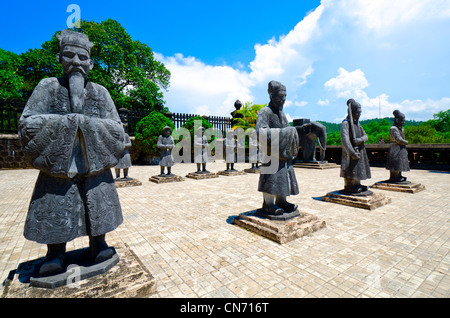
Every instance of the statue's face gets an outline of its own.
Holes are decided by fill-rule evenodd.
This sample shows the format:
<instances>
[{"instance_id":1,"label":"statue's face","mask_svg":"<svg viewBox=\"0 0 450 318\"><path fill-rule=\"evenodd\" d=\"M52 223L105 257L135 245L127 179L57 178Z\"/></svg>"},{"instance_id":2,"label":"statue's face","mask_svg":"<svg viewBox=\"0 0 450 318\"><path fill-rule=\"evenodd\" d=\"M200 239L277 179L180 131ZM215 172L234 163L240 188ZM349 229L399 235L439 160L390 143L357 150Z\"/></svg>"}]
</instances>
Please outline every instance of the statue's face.
<instances>
[{"instance_id":1,"label":"statue's face","mask_svg":"<svg viewBox=\"0 0 450 318\"><path fill-rule=\"evenodd\" d=\"M403 127L405 123L405 117L401 116L399 116L395 118L395 121L398 127Z\"/></svg>"},{"instance_id":2,"label":"statue's face","mask_svg":"<svg viewBox=\"0 0 450 318\"><path fill-rule=\"evenodd\" d=\"M352 110L352 116L354 121L358 121L361 115L361 108L359 105L356 109Z\"/></svg>"},{"instance_id":3,"label":"statue's face","mask_svg":"<svg viewBox=\"0 0 450 318\"><path fill-rule=\"evenodd\" d=\"M73 72L80 72L86 77L93 66L93 63L87 50L78 46L66 45L58 56L59 62L62 64L65 75L69 75Z\"/></svg>"},{"instance_id":4,"label":"statue's face","mask_svg":"<svg viewBox=\"0 0 450 318\"><path fill-rule=\"evenodd\" d=\"M270 94L270 98L273 106L280 110L282 110L284 104L286 99L286 90L278 89L280 90L275 91Z\"/></svg>"},{"instance_id":5,"label":"statue's face","mask_svg":"<svg viewBox=\"0 0 450 318\"><path fill-rule=\"evenodd\" d=\"M171 130L169 129L164 129L163 131L163 135L166 137L170 135Z\"/></svg>"}]
</instances>

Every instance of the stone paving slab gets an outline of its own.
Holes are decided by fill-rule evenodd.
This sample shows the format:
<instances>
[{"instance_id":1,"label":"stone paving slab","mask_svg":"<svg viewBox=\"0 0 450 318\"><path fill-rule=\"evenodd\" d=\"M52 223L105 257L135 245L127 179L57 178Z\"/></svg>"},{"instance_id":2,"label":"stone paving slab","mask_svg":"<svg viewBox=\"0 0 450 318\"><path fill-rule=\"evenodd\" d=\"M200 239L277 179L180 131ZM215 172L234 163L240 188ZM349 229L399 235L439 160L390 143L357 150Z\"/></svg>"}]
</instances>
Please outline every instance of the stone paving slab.
<instances>
[{"instance_id":1,"label":"stone paving slab","mask_svg":"<svg viewBox=\"0 0 450 318\"><path fill-rule=\"evenodd\" d=\"M110 245L126 243L156 280L156 291L149 297L156 298L261 297L268 298L285 297L289 298L316 297L406 297L449 298L450 292L450 173L415 169L405 174L409 180L425 185L425 190L414 194L389 192L391 203L371 211L322 201L322 194L344 187L337 169L307 169L295 168L300 194L289 198L299 209L326 221L326 228L281 245L233 224L232 220L241 213L261 208L263 195L257 191L259 173L199 180L186 178L184 182L158 184L148 181L151 176L159 174L160 166L132 166L128 176L142 181L142 186L118 188L124 216L124 223L105 237ZM27 170L0 170L0 278L2 282L22 262L45 256L46 247L23 238L23 228L29 203L38 172L32 169ZM185 175L195 170L196 164L176 164L171 171L178 175ZM88 237L80 237L68 243L67 250L74 250L88 246ZM372 180L385 180L390 172L383 168L371 168ZM223 170L224 162L208 163L208 169L213 173ZM251 164L235 164L238 170L249 168ZM370 188L375 193L386 191Z\"/></svg>"}]
</instances>

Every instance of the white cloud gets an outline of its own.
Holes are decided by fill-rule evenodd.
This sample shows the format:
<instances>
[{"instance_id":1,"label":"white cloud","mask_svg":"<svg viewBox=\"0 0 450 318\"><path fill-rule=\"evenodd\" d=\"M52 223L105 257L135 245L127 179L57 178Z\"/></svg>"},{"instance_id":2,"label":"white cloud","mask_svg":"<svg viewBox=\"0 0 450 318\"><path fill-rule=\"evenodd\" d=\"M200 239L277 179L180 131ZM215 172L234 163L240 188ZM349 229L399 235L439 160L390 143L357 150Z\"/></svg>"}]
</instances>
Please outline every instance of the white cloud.
<instances>
[{"instance_id":1,"label":"white cloud","mask_svg":"<svg viewBox=\"0 0 450 318\"><path fill-rule=\"evenodd\" d=\"M229 116L229 114L234 108L234 102L238 99L244 102L254 100L250 91L251 83L248 78L248 74L228 66L214 66L208 65L193 57L185 57L181 54L177 54L172 57L157 56L171 72L171 81L168 93L165 94L166 98L166 104L172 112L177 112L196 113L202 115Z\"/></svg>"},{"instance_id":2,"label":"white cloud","mask_svg":"<svg viewBox=\"0 0 450 318\"><path fill-rule=\"evenodd\" d=\"M397 109L408 114L410 119L423 120L427 118L422 117L424 113L431 114L436 113L443 109L448 109L450 106L450 98L443 98L439 100L435 100L427 99L426 101L418 100L404 100L400 102L391 102L388 95L384 94L371 98L368 95L364 90L369 84L364 74L360 69L350 72L340 67L338 71L338 76L327 81L324 85L327 88L333 90L337 98L353 98L362 105L362 113L361 118L366 119L382 117L393 117L393 111Z\"/></svg>"},{"instance_id":3,"label":"white cloud","mask_svg":"<svg viewBox=\"0 0 450 318\"><path fill-rule=\"evenodd\" d=\"M420 97L415 99L408 96L394 97L399 101L393 101L386 91L393 95L395 88L386 85L407 85L403 83L384 83L390 74L377 74L374 65L379 50L393 52L400 47L396 40L404 38L411 26L425 30L429 23L450 18L450 1L446 0L322 0L320 5L295 26L289 33L254 46L255 56L246 69L238 62L231 66L219 66L207 65L198 59L177 54L171 57L157 56L172 73L170 88L165 96L169 109L174 112L198 113L205 115L229 116L230 112L234 110L234 103L236 99L260 104L268 102L267 83L271 80L278 80L287 86L289 100L285 105L295 118L298 107L303 107L301 116L324 116L330 119L338 116L341 111L331 107L326 107L326 113L322 113L321 107L304 107L308 105L339 105L350 97L360 101L364 108L363 117L369 118L378 117L381 108L381 116L391 116L393 110L397 108L410 113L407 117L417 116L417 120L425 120L431 118L433 113L449 107L446 91L440 96L430 99ZM387 61L396 66L409 61L407 67L414 69L415 64L430 58L413 56L418 49L423 50L423 42L417 40L402 49L392 61ZM444 36L432 33L438 42L448 51L449 47ZM368 96L369 88L378 92L372 96ZM448 76L448 71L441 67L442 76ZM370 74L370 86L365 74ZM327 96L322 88L333 94ZM433 82L424 82L425 85L433 85ZM338 75L333 74L339 66ZM310 85L315 78L315 85ZM368 65L373 67L369 71Z\"/></svg>"}]
</instances>

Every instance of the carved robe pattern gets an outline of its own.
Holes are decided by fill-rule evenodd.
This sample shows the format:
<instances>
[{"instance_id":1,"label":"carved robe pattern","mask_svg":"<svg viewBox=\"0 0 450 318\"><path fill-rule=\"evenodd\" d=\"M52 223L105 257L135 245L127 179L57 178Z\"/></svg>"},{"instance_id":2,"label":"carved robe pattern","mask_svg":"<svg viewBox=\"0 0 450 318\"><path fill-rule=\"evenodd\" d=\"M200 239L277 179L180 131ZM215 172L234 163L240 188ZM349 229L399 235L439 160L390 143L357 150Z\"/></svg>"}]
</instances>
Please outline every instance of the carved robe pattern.
<instances>
[{"instance_id":1,"label":"carved robe pattern","mask_svg":"<svg viewBox=\"0 0 450 318\"><path fill-rule=\"evenodd\" d=\"M27 239L44 244L55 244L67 242L79 236L88 235L97 236L112 231L123 222L122 213L118 196L110 169L116 165L124 150L124 130L114 104L107 90L102 86L88 82L85 88L85 101L82 113L71 113L67 85L64 78L48 78L41 81L36 87L26 105L19 122L19 135L24 151L32 165L40 171L32 196L25 224L24 235Z\"/></svg>"}]
</instances>

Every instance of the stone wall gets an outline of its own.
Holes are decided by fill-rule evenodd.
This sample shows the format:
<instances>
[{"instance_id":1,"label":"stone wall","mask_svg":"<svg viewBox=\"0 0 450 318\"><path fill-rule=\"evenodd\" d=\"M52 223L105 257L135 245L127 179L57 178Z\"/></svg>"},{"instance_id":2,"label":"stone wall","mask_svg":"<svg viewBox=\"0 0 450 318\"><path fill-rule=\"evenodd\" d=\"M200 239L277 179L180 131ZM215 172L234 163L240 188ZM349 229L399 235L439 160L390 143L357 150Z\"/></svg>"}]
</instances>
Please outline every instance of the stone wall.
<instances>
[{"instance_id":1,"label":"stone wall","mask_svg":"<svg viewBox=\"0 0 450 318\"><path fill-rule=\"evenodd\" d=\"M31 168L31 165L28 164L25 159L24 153L20 144L19 140L18 135L14 134L0 134L0 169L12 169L27 168Z\"/></svg>"}]
</instances>

